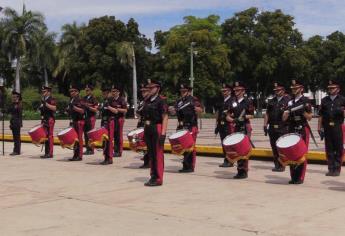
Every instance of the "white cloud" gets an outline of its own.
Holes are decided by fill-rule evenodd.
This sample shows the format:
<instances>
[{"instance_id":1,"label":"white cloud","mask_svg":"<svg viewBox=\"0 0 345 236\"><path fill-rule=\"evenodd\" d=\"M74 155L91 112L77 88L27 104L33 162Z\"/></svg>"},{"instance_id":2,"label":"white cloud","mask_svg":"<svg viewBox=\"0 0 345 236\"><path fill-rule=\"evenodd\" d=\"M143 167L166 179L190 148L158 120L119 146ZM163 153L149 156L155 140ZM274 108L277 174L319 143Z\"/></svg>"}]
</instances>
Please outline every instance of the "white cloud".
<instances>
[{"instance_id":1,"label":"white cloud","mask_svg":"<svg viewBox=\"0 0 345 236\"><path fill-rule=\"evenodd\" d=\"M170 13L186 11L191 12L194 10L209 10L212 14L218 9L230 9L233 11L238 11L246 9L252 6L256 6L261 10L269 10L282 9L284 13L290 14L295 17L296 27L307 37L316 34L326 35L336 30L345 30L345 1L341 0L124 0L29 0L25 0L28 9L37 10L42 12L50 22L54 21L59 22L66 20L77 19L85 19L106 14L121 17L151 16L155 16L159 19ZM10 6L20 11L23 0L1 0L0 6Z\"/></svg>"}]
</instances>

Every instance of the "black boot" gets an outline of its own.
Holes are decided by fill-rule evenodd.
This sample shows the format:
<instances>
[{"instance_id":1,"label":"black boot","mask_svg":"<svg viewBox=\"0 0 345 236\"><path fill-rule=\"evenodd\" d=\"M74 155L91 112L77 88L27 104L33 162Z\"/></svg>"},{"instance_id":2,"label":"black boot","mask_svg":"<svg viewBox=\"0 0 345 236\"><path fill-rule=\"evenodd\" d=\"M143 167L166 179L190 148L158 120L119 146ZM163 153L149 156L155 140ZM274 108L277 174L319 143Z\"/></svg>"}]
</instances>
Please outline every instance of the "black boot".
<instances>
[{"instance_id":1,"label":"black boot","mask_svg":"<svg viewBox=\"0 0 345 236\"><path fill-rule=\"evenodd\" d=\"M225 158L224 157L224 162L218 166L221 167L226 168L229 167L233 167L233 163L231 163Z\"/></svg>"},{"instance_id":2,"label":"black boot","mask_svg":"<svg viewBox=\"0 0 345 236\"><path fill-rule=\"evenodd\" d=\"M156 186L161 186L162 184L163 183L158 183L156 179L154 179L152 178L143 185L151 187Z\"/></svg>"},{"instance_id":3,"label":"black boot","mask_svg":"<svg viewBox=\"0 0 345 236\"><path fill-rule=\"evenodd\" d=\"M74 157L70 159L68 160L70 161L82 161L82 158L80 157Z\"/></svg>"},{"instance_id":4,"label":"black boot","mask_svg":"<svg viewBox=\"0 0 345 236\"><path fill-rule=\"evenodd\" d=\"M244 170L238 170L237 176L236 174L233 178L236 179L246 179L248 176L247 172Z\"/></svg>"}]
</instances>

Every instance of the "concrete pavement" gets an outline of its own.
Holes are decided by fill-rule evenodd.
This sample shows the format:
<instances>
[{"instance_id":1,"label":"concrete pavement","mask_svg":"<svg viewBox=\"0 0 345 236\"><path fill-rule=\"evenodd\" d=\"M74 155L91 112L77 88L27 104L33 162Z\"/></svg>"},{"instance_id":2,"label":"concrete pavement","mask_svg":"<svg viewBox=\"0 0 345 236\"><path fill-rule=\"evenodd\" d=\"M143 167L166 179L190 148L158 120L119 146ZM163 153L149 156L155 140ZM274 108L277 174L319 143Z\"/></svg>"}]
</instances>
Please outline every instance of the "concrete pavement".
<instances>
[{"instance_id":1,"label":"concrete pavement","mask_svg":"<svg viewBox=\"0 0 345 236\"><path fill-rule=\"evenodd\" d=\"M137 169L141 163L138 154L126 151L123 158L116 158L112 166L101 166L97 164L102 160L101 152L97 152L95 156L86 156L82 162L68 162L67 158L71 156L72 151L55 146L55 158L47 160L39 159L40 149L31 144L23 144L23 155L16 157L0 157L0 235L67 235L184 235L244 235L293 236L344 235L345 225L342 220L345 212L344 194L345 190L345 177L328 177L324 175L327 167L323 165L309 165L304 185L288 185L289 173L271 173L272 162L250 161L249 179L243 180L234 180L235 168L218 168L221 159L209 157L198 157L196 173L182 174L176 173L181 167L179 156L165 155L166 172L163 186L152 188L142 186L149 176L149 170ZM6 150L10 150L14 143L6 143Z\"/></svg>"}]
</instances>

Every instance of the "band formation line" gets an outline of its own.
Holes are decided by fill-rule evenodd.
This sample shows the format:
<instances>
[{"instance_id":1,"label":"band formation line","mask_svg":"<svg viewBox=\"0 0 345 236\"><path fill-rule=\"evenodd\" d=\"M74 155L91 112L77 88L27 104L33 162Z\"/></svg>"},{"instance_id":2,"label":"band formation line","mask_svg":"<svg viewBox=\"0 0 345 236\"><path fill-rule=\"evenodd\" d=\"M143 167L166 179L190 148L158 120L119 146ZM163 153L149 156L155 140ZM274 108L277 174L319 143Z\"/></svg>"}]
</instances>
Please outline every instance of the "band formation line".
<instances>
[{"instance_id":1,"label":"band formation line","mask_svg":"<svg viewBox=\"0 0 345 236\"><path fill-rule=\"evenodd\" d=\"M198 98L191 95L192 89L188 84L181 84L179 88L180 96L174 106L168 106L165 98L161 94L162 84L158 81L148 80L146 84L142 84L140 88L142 99L139 105L137 113L139 117L137 128L127 134L131 150L138 152L144 152L143 165L139 168L150 168L150 179L144 186L158 186L163 184L164 162L164 148L169 114L177 116L178 124L175 133L168 137L173 153L183 156L182 169L178 172L185 173L194 172L196 164L196 151L195 147L198 131L198 115L203 112L203 108ZM73 149L73 156L69 161L81 161L84 155L94 155L96 145L102 146L104 159L100 164L105 165L113 164L113 157L121 157L123 152L123 129L127 104L121 93L120 87L116 85L110 86L102 85L102 92L103 100L100 104L93 95L94 85L88 83L85 87L86 96L81 98L79 94L81 87L74 85L69 86L70 101L65 111L70 116L70 127L57 133L61 147ZM304 96L304 84L300 81L293 79L291 83L291 95L287 94L285 87L279 83L274 83L274 91L275 95L268 103L267 110L265 114L263 131L269 138L273 153L274 167L271 171L280 172L285 171L285 167L289 165L291 178L288 184L303 184L307 166L307 155L310 137L315 143L315 138L308 123L312 118L312 108L310 100ZM220 167L232 167L236 162L237 170L236 179L244 179L248 177L248 163L254 145L251 140L252 127L250 121L254 116L254 107L252 101L245 96L246 88L242 81L236 81L233 85L223 84L221 90L224 100L217 113L215 134L219 134L223 148L224 160ZM327 176L340 176L344 147L344 118L345 98L339 94L340 88L338 81L330 80L327 87L328 95L322 99L319 111L318 130L321 139L325 139L325 148L328 166ZM51 94L52 87L47 86L41 87L42 97L40 108L41 116L41 124L34 127L29 131L33 143L37 145L43 144L46 152L41 158L53 158L53 137L56 107L56 101ZM21 94L13 90L12 95L12 103L7 112L11 115L10 128L13 134L14 146L12 156L20 155L21 151L20 130L22 126L22 113ZM101 118L101 127L95 128L96 118L98 111ZM83 152L83 140L85 140L86 151Z\"/></svg>"}]
</instances>

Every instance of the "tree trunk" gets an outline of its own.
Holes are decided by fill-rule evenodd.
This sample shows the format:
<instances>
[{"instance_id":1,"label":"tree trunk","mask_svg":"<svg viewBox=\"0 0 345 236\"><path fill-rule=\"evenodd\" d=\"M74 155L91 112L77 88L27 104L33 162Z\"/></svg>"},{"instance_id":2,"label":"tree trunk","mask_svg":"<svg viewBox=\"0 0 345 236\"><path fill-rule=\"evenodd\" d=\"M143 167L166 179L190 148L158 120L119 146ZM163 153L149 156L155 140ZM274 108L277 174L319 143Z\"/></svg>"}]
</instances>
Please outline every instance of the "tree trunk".
<instances>
[{"instance_id":1,"label":"tree trunk","mask_svg":"<svg viewBox=\"0 0 345 236\"><path fill-rule=\"evenodd\" d=\"M45 86L49 86L48 81L48 76L46 67L44 67L44 82Z\"/></svg>"},{"instance_id":2,"label":"tree trunk","mask_svg":"<svg viewBox=\"0 0 345 236\"><path fill-rule=\"evenodd\" d=\"M21 67L20 62L20 57L17 57L16 71L15 80L15 91L19 93L20 93L20 65Z\"/></svg>"},{"instance_id":3,"label":"tree trunk","mask_svg":"<svg viewBox=\"0 0 345 236\"><path fill-rule=\"evenodd\" d=\"M136 119L136 114L138 106L137 99L137 80L136 67L136 63L134 47L132 48L133 50L133 80L133 94L134 116Z\"/></svg>"}]
</instances>

